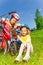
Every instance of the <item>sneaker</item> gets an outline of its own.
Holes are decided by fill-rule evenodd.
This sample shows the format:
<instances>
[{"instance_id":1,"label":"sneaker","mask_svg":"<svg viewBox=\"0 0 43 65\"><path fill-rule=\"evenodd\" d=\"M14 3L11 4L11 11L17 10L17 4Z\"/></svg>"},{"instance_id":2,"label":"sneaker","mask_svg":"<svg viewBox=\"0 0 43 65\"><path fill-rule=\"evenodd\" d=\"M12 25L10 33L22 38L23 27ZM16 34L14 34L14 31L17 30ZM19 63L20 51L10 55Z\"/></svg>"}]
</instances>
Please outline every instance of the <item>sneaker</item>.
<instances>
[{"instance_id":1,"label":"sneaker","mask_svg":"<svg viewBox=\"0 0 43 65\"><path fill-rule=\"evenodd\" d=\"M21 60L16 59L13 61L18 62Z\"/></svg>"},{"instance_id":2,"label":"sneaker","mask_svg":"<svg viewBox=\"0 0 43 65\"><path fill-rule=\"evenodd\" d=\"M24 62L28 62L28 59L30 59L30 55L29 58L24 57L23 60Z\"/></svg>"},{"instance_id":3,"label":"sneaker","mask_svg":"<svg viewBox=\"0 0 43 65\"><path fill-rule=\"evenodd\" d=\"M17 58L13 61L18 62L20 61L20 58Z\"/></svg>"},{"instance_id":4,"label":"sneaker","mask_svg":"<svg viewBox=\"0 0 43 65\"><path fill-rule=\"evenodd\" d=\"M28 62L28 60L24 59L23 58L23 62Z\"/></svg>"}]
</instances>

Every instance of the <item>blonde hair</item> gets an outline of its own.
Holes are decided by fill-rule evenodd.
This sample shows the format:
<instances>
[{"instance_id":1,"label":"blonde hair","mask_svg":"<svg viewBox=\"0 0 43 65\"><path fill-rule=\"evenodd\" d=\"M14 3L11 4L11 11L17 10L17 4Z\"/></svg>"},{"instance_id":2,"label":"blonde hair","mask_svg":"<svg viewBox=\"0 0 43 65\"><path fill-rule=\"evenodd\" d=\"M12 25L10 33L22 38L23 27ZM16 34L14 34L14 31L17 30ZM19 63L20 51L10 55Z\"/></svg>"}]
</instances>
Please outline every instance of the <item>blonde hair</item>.
<instances>
[{"instance_id":1,"label":"blonde hair","mask_svg":"<svg viewBox=\"0 0 43 65\"><path fill-rule=\"evenodd\" d=\"M30 34L30 29L29 28L25 26L21 26L20 30L22 30L22 28L26 28L27 30L27 34Z\"/></svg>"}]
</instances>

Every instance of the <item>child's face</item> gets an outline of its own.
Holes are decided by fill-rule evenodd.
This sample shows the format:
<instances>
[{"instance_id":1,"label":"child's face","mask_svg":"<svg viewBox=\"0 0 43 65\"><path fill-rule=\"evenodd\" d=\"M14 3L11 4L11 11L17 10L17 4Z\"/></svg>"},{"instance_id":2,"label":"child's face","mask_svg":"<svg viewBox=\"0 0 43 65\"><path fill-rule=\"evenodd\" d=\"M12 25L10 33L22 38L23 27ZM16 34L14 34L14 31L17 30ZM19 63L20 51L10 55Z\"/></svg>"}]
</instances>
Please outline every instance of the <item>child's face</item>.
<instances>
[{"instance_id":1,"label":"child's face","mask_svg":"<svg viewBox=\"0 0 43 65\"><path fill-rule=\"evenodd\" d=\"M14 18L13 17L10 21L11 25L16 23L17 20Z\"/></svg>"},{"instance_id":2,"label":"child's face","mask_svg":"<svg viewBox=\"0 0 43 65\"><path fill-rule=\"evenodd\" d=\"M23 27L25 28L20 29L22 30L20 31L21 35L25 36L27 33L27 28Z\"/></svg>"}]
</instances>

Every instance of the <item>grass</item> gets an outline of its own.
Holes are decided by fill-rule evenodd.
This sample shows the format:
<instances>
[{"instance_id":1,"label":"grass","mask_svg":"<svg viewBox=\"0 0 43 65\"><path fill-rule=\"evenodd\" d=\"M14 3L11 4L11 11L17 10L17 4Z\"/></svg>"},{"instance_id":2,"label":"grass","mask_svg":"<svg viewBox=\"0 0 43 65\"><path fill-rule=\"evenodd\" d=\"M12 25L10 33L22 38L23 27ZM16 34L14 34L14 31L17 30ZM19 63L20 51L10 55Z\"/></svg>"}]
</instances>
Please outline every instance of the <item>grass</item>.
<instances>
[{"instance_id":1,"label":"grass","mask_svg":"<svg viewBox=\"0 0 43 65\"><path fill-rule=\"evenodd\" d=\"M14 60L17 55L17 54L13 56L12 57L8 51L4 56L2 51L1 50L0 55L0 65L43 65L43 30L36 30L32 32L31 33L32 42L34 50L33 54L31 54L31 56L28 62L22 62L24 61L20 62L14 62Z\"/></svg>"}]
</instances>

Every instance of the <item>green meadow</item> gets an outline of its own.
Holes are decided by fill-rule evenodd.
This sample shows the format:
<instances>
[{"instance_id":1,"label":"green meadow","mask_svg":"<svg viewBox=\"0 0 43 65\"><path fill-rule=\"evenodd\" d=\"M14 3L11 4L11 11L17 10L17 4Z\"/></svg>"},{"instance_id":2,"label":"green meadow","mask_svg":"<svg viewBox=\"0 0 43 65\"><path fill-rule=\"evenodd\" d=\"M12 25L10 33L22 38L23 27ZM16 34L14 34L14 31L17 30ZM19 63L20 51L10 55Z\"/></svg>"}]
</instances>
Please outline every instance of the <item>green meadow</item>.
<instances>
[{"instance_id":1,"label":"green meadow","mask_svg":"<svg viewBox=\"0 0 43 65\"><path fill-rule=\"evenodd\" d=\"M24 61L18 62L14 62L14 60L16 57L18 53L16 55L12 56L11 56L9 52L8 52L4 55L2 51L0 51L0 65L43 65L43 29L41 30L36 30L31 32L31 37L34 50L34 52L29 55L31 56L28 62L22 62ZM23 54L23 56L24 56L24 55Z\"/></svg>"}]
</instances>

